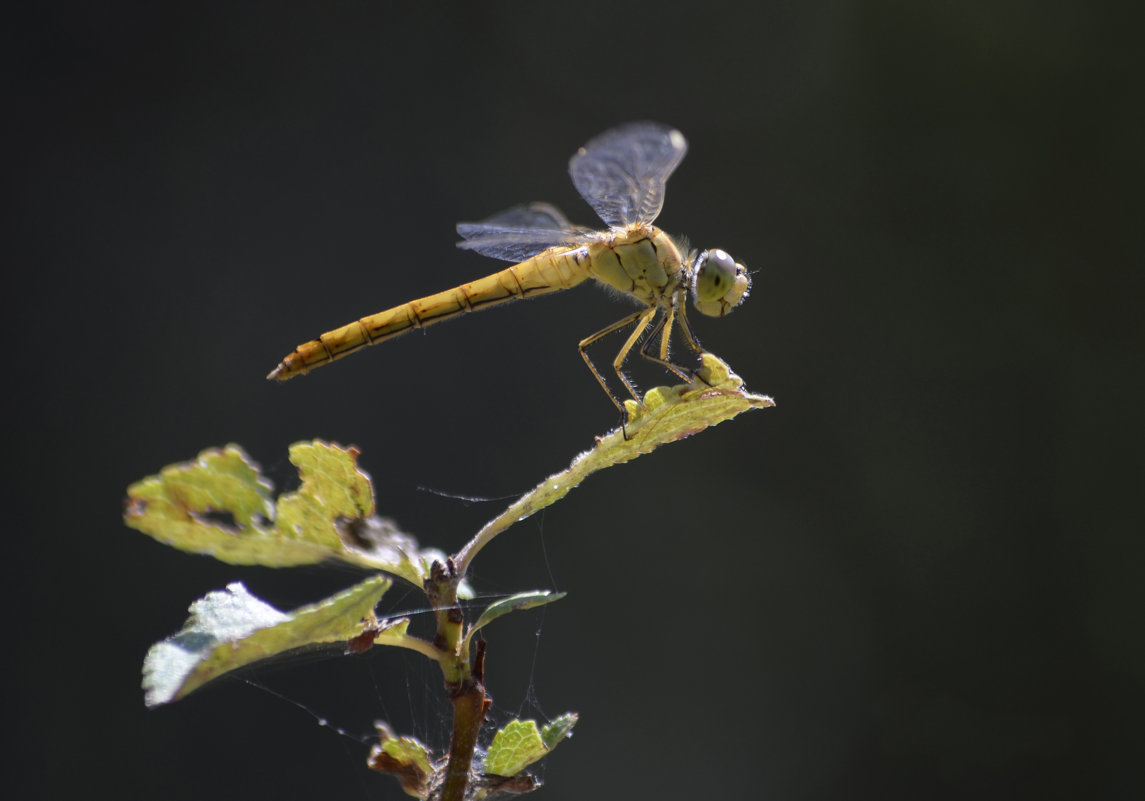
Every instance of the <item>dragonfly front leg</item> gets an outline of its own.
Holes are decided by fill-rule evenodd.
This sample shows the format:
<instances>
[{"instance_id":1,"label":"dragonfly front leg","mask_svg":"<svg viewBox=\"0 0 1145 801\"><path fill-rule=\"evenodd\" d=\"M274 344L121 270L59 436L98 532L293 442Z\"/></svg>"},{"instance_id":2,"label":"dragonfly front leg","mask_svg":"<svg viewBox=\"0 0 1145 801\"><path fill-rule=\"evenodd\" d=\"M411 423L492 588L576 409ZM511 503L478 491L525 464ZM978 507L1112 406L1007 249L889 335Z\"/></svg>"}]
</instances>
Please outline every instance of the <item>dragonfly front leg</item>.
<instances>
[{"instance_id":1,"label":"dragonfly front leg","mask_svg":"<svg viewBox=\"0 0 1145 801\"><path fill-rule=\"evenodd\" d=\"M623 415L626 411L622 403L609 387L607 383L592 361L587 352L587 347L604 337L612 333L636 322L643 317L650 317L650 313L655 313L655 306L648 309L635 312L597 332L581 341L578 346L580 353L586 364L610 398ZM626 378L620 373L618 364L614 363L615 368L632 395L639 401L634 388ZM631 348L634 338L630 338L618 357L618 362L623 363L623 357ZM637 334L647 326L647 319L637 327Z\"/></svg>"},{"instance_id":2,"label":"dragonfly front leg","mask_svg":"<svg viewBox=\"0 0 1145 801\"><path fill-rule=\"evenodd\" d=\"M654 328L649 337L640 349L640 356L669 370L687 382L692 383L694 375L694 371L671 362L668 357L670 338L675 319L675 308L670 308L665 315ZM653 355L650 351L651 347L658 339L660 343L659 356Z\"/></svg>"},{"instance_id":3,"label":"dragonfly front leg","mask_svg":"<svg viewBox=\"0 0 1145 801\"><path fill-rule=\"evenodd\" d=\"M683 305L673 305L654 329L648 340L643 345L640 351L642 357L671 371L689 383L694 383L694 378L701 378L696 370L673 363L669 358L669 346L674 324L678 325L688 344L696 354L702 354L703 350L690 328ZM660 343L659 356L653 355L650 351L652 344L658 339ZM677 318L677 307L680 311Z\"/></svg>"},{"instance_id":4,"label":"dragonfly front leg","mask_svg":"<svg viewBox=\"0 0 1145 801\"><path fill-rule=\"evenodd\" d=\"M692 331L686 316L686 307L682 302L679 306L679 317L678 324L689 345L697 355L703 354L705 352Z\"/></svg>"}]
</instances>

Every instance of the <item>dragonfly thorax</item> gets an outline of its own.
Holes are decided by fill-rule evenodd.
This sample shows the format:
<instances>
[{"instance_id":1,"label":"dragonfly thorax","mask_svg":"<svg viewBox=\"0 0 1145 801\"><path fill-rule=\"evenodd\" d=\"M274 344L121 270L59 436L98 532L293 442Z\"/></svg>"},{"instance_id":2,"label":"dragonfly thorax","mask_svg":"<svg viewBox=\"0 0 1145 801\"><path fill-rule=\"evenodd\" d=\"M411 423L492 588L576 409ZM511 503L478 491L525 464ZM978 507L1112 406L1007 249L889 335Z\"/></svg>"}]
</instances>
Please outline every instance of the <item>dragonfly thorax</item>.
<instances>
[{"instance_id":1,"label":"dragonfly thorax","mask_svg":"<svg viewBox=\"0 0 1145 801\"><path fill-rule=\"evenodd\" d=\"M669 235L654 226L646 225L611 232L608 236L584 249L591 274L599 281L649 306L670 307L674 295L691 280L686 261L678 245Z\"/></svg>"}]
</instances>

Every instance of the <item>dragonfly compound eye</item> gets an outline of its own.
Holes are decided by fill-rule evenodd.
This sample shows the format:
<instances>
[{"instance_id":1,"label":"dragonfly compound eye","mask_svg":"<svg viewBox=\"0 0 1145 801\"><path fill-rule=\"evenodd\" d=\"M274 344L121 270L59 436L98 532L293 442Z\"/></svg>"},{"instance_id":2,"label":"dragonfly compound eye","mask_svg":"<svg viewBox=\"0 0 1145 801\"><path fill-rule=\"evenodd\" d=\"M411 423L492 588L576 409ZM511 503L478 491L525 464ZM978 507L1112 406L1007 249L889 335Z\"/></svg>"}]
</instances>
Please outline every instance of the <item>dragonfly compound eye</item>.
<instances>
[{"instance_id":1,"label":"dragonfly compound eye","mask_svg":"<svg viewBox=\"0 0 1145 801\"><path fill-rule=\"evenodd\" d=\"M711 316L723 316L742 301L750 287L750 281L743 266L739 264L726 252L720 249L713 249L702 253L696 262L692 287L694 303L701 313Z\"/></svg>"}]
</instances>

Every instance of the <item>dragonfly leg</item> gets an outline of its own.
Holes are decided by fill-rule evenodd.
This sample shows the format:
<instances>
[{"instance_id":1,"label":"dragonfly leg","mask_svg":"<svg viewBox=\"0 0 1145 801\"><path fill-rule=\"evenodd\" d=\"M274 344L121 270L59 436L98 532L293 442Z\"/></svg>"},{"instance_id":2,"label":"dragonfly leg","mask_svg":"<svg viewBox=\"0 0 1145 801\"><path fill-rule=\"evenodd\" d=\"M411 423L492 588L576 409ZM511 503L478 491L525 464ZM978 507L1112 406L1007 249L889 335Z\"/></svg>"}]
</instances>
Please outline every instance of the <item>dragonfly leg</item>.
<instances>
[{"instance_id":1,"label":"dragonfly leg","mask_svg":"<svg viewBox=\"0 0 1145 801\"><path fill-rule=\"evenodd\" d=\"M690 383L693 381L694 371L671 362L668 357L669 344L673 325L675 320L675 309L670 308L655 326L640 350L640 356L669 370L684 380ZM653 355L650 351L652 346L656 341L660 341L659 356Z\"/></svg>"},{"instance_id":2,"label":"dragonfly leg","mask_svg":"<svg viewBox=\"0 0 1145 801\"><path fill-rule=\"evenodd\" d=\"M679 306L679 315L678 324L689 345L697 355L704 353L704 351L691 329L690 324L686 316L686 307L682 302Z\"/></svg>"},{"instance_id":3,"label":"dragonfly leg","mask_svg":"<svg viewBox=\"0 0 1145 801\"><path fill-rule=\"evenodd\" d=\"M653 306L641 313L634 329L618 353L613 362L614 371L627 388L634 399L643 407L643 402L633 384L624 374L621 368L629 353L644 332L655 315L659 311L657 307Z\"/></svg>"},{"instance_id":4,"label":"dragonfly leg","mask_svg":"<svg viewBox=\"0 0 1145 801\"><path fill-rule=\"evenodd\" d=\"M697 355L701 355L705 352L691 329L690 323L687 319L685 311L685 306L681 303L678 324L689 345ZM697 369L692 372L693 377L698 379L711 387L711 385Z\"/></svg>"},{"instance_id":5,"label":"dragonfly leg","mask_svg":"<svg viewBox=\"0 0 1145 801\"><path fill-rule=\"evenodd\" d=\"M674 304L666 313L654 330L648 340L641 349L641 356L666 368L692 384L696 378L703 380L696 370L678 365L670 361L668 352L673 326L677 325L684 335L686 341L695 353L700 354L703 350L690 327L683 304ZM651 346L658 338L660 343L659 355L655 356L650 351Z\"/></svg>"},{"instance_id":6,"label":"dragonfly leg","mask_svg":"<svg viewBox=\"0 0 1145 801\"><path fill-rule=\"evenodd\" d=\"M607 383L592 361L587 352L587 347L604 337L631 324L635 323L650 312L655 312L655 307L645 310L640 310L614 323L582 340L578 345L579 351L586 364L610 398L620 411L623 416L627 413L620 400L609 387ZM637 397L634 389L621 374L622 379L634 397ZM625 355L631 347L630 342L621 353ZM642 330L647 324L646 321L638 330Z\"/></svg>"}]
</instances>

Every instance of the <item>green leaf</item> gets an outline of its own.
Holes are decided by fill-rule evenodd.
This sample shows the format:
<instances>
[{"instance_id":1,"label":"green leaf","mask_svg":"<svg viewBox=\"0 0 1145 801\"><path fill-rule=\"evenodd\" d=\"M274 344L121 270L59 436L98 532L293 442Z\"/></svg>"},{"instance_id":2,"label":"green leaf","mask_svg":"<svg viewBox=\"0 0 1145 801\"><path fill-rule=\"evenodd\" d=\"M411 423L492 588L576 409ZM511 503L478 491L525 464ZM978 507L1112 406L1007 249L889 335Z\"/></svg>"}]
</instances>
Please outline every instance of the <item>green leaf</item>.
<instances>
[{"instance_id":1,"label":"green leaf","mask_svg":"<svg viewBox=\"0 0 1145 801\"><path fill-rule=\"evenodd\" d=\"M496 733L486 755L483 767L483 773L499 776L512 777L549 753L560 741L569 736L577 720L576 713L566 713L545 727L544 734L539 730L535 720L514 720Z\"/></svg>"},{"instance_id":2,"label":"green leaf","mask_svg":"<svg viewBox=\"0 0 1145 801\"><path fill-rule=\"evenodd\" d=\"M578 719L577 713L566 713L553 720L542 729L541 737L546 747L550 752L562 740L569 736Z\"/></svg>"},{"instance_id":3,"label":"green leaf","mask_svg":"<svg viewBox=\"0 0 1145 801\"><path fill-rule=\"evenodd\" d=\"M484 610L470 629L465 639L466 645L463 646L463 652L475 632L494 620L513 611L529 609L544 605L564 598L567 593L545 590L519 593L492 603Z\"/></svg>"},{"instance_id":4,"label":"green leaf","mask_svg":"<svg viewBox=\"0 0 1145 801\"><path fill-rule=\"evenodd\" d=\"M369 630L380 628L374 614L374 607L393 582L389 578L378 575L320 602L283 613L250 594L240 582L231 583L224 591L213 591L191 605L189 618L180 632L152 646L144 660L143 683L146 706L155 707L181 698L215 678L230 671L304 646L347 642Z\"/></svg>"},{"instance_id":5,"label":"green leaf","mask_svg":"<svg viewBox=\"0 0 1145 801\"><path fill-rule=\"evenodd\" d=\"M126 524L166 544L187 551L210 554L227 563L278 566L313 563L324 559L324 550L309 542L282 540L266 524L274 515L270 483L259 474L258 468L237 445L229 445L222 449L204 450L195 461L168 466L157 476L151 476L129 487L124 516Z\"/></svg>"},{"instance_id":6,"label":"green leaf","mask_svg":"<svg viewBox=\"0 0 1145 801\"><path fill-rule=\"evenodd\" d=\"M294 443L289 450L290 461L297 467L302 483L297 491L279 497L276 511L276 521L279 534L319 542L334 552L342 550L343 542L337 524L342 519L351 521L365 519L374 513L374 501L369 477L356 467L358 452L355 448L345 449L319 441Z\"/></svg>"},{"instance_id":7,"label":"green leaf","mask_svg":"<svg viewBox=\"0 0 1145 801\"><path fill-rule=\"evenodd\" d=\"M594 448L576 457L569 468L550 477L514 503L501 515L488 523L454 558L459 575L464 575L474 555L498 534L511 526L559 500L591 474L649 453L662 445L685 438L751 409L775 406L770 397L747 393L740 378L720 359L709 353L702 353L699 380L692 384L653 388L645 396L643 409L632 400L625 403L629 418L626 425L598 439Z\"/></svg>"},{"instance_id":8,"label":"green leaf","mask_svg":"<svg viewBox=\"0 0 1145 801\"><path fill-rule=\"evenodd\" d=\"M283 567L335 559L370 569L383 570L421 587L434 561L445 561L445 554L435 549L420 549L415 538L400 531L393 522L376 516L371 479L357 467L358 450L316 440L292 445L289 459L298 469L302 484L295 492L284 494L273 504L271 483L260 474L258 466L236 445L203 451L194 461L168 466L159 473L129 487L124 516L127 525L180 550L212 556L227 563Z\"/></svg>"},{"instance_id":9,"label":"green leaf","mask_svg":"<svg viewBox=\"0 0 1145 801\"><path fill-rule=\"evenodd\" d=\"M398 780L407 795L424 799L428 796L430 779L433 774L429 750L415 738L395 735L385 723L377 722L375 725L378 731L379 743L372 747L367 763L368 767L377 771L394 775Z\"/></svg>"},{"instance_id":10,"label":"green leaf","mask_svg":"<svg viewBox=\"0 0 1145 801\"><path fill-rule=\"evenodd\" d=\"M351 650L363 651L372 645L400 647L416 651L435 661L441 662L449 659L449 654L426 640L408 634L409 618L398 618L383 621L354 642ZM364 641L369 641L367 646Z\"/></svg>"}]
</instances>

